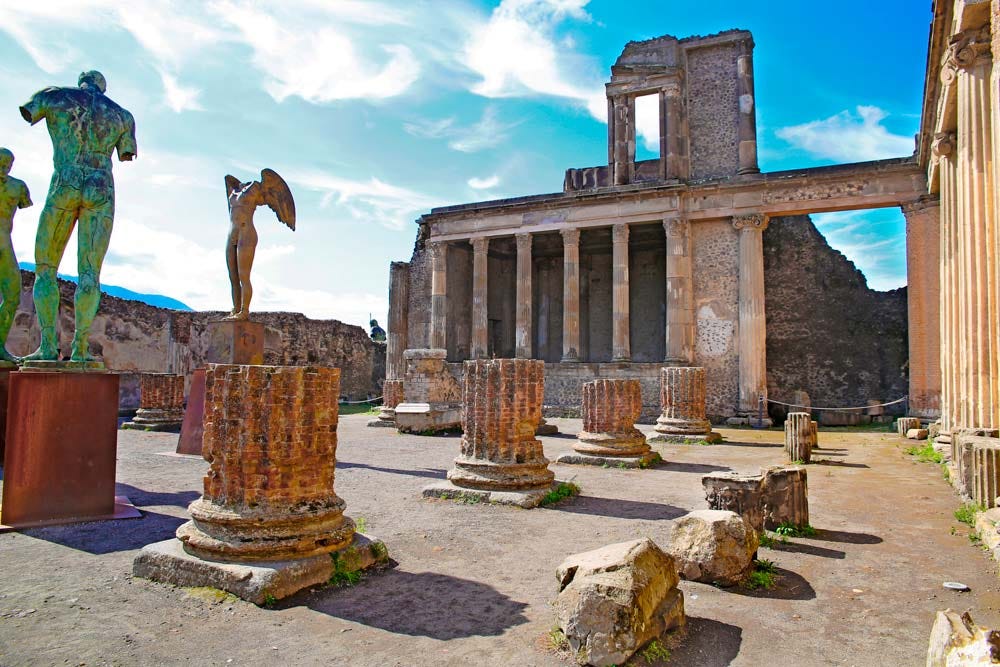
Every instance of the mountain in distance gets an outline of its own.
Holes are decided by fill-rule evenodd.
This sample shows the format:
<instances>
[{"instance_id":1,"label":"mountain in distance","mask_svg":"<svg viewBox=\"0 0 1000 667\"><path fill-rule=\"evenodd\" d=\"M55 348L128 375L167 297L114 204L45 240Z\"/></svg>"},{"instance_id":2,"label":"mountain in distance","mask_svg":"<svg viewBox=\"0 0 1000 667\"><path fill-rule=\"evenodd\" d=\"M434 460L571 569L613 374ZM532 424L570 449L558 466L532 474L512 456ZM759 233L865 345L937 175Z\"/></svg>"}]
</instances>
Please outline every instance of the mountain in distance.
<instances>
[{"instance_id":1,"label":"mountain in distance","mask_svg":"<svg viewBox=\"0 0 1000 667\"><path fill-rule=\"evenodd\" d=\"M123 299L139 301L155 307L185 311L194 311L189 306L176 299L158 294L143 294L120 286L108 285L101 283L101 291L106 294ZM35 264L28 262L19 262L19 266L22 270L35 271ZM59 273L58 278L71 282L76 283L77 277Z\"/></svg>"}]
</instances>

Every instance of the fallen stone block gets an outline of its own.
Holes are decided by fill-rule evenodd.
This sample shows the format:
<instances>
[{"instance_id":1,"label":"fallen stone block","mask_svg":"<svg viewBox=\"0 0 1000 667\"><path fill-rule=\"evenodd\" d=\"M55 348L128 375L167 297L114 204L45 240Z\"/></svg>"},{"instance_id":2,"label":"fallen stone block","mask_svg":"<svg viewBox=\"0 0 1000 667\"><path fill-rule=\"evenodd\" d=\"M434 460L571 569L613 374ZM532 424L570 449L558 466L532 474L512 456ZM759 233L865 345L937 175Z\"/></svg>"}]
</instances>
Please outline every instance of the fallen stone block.
<instances>
[{"instance_id":1,"label":"fallen stone block","mask_svg":"<svg viewBox=\"0 0 1000 667\"><path fill-rule=\"evenodd\" d=\"M967 612L961 615L950 609L937 612L930 636L926 663L927 667L949 667L1000 664L1000 632L977 626Z\"/></svg>"},{"instance_id":2,"label":"fallen stone block","mask_svg":"<svg viewBox=\"0 0 1000 667\"><path fill-rule=\"evenodd\" d=\"M759 546L759 535L744 518L734 512L719 510L696 510L676 520L670 535L670 543L666 550L676 560L678 573L683 579L726 586L738 585L747 577L752 568L753 557Z\"/></svg>"},{"instance_id":3,"label":"fallen stone block","mask_svg":"<svg viewBox=\"0 0 1000 667\"><path fill-rule=\"evenodd\" d=\"M809 525L807 471L804 466L774 466L762 469L763 478L762 489L764 527L769 530L774 530L783 525L801 527Z\"/></svg>"},{"instance_id":4,"label":"fallen stone block","mask_svg":"<svg viewBox=\"0 0 1000 667\"><path fill-rule=\"evenodd\" d=\"M897 420L896 425L897 433L901 436L907 437L908 432L912 429L918 429L922 426L919 418L909 417L901 417Z\"/></svg>"},{"instance_id":5,"label":"fallen stone block","mask_svg":"<svg viewBox=\"0 0 1000 667\"><path fill-rule=\"evenodd\" d=\"M926 440L928 437L928 429L920 428L911 428L906 433L906 438L913 440Z\"/></svg>"},{"instance_id":6,"label":"fallen stone block","mask_svg":"<svg viewBox=\"0 0 1000 667\"><path fill-rule=\"evenodd\" d=\"M623 664L641 647L667 630L683 625L685 621L683 593L677 589L678 577L674 560L649 539L645 538L608 546L568 557L557 569L560 591L555 603L560 627L579 660L587 664L600 666Z\"/></svg>"}]
</instances>

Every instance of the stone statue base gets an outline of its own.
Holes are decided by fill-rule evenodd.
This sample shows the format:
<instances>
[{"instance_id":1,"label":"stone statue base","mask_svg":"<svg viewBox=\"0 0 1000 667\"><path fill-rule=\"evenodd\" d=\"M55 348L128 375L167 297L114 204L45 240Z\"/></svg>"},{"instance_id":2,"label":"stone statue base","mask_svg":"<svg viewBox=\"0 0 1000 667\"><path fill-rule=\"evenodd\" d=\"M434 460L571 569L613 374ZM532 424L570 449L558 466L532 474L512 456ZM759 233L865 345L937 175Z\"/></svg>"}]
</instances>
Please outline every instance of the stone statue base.
<instances>
[{"instance_id":1,"label":"stone statue base","mask_svg":"<svg viewBox=\"0 0 1000 667\"><path fill-rule=\"evenodd\" d=\"M21 371L42 371L57 372L61 371L82 372L95 372L102 373L107 371L103 361L95 360L90 361L52 360L28 360L21 363Z\"/></svg>"},{"instance_id":2,"label":"stone statue base","mask_svg":"<svg viewBox=\"0 0 1000 667\"><path fill-rule=\"evenodd\" d=\"M549 485L539 488L516 490L488 489L475 489L457 485L449 481L442 481L425 487L422 491L423 497L478 502L492 504L511 505L527 509L538 507L546 495L559 487L562 482L554 481Z\"/></svg>"},{"instance_id":3,"label":"stone statue base","mask_svg":"<svg viewBox=\"0 0 1000 667\"><path fill-rule=\"evenodd\" d=\"M113 373L64 371L50 372L34 369L29 372L11 373L9 377L9 423L4 464L4 479L0 523L15 528L116 518L132 518L142 516L124 497L115 497L119 377Z\"/></svg>"},{"instance_id":4,"label":"stone statue base","mask_svg":"<svg viewBox=\"0 0 1000 667\"><path fill-rule=\"evenodd\" d=\"M11 371L17 368L15 364L11 364L11 367L7 366L0 366L0 465L4 464L5 444L7 413L8 392L9 386L9 378Z\"/></svg>"},{"instance_id":5,"label":"stone statue base","mask_svg":"<svg viewBox=\"0 0 1000 667\"><path fill-rule=\"evenodd\" d=\"M202 456L203 429L203 421L205 409L206 379L206 370L202 368L193 371L187 404L182 423L176 454Z\"/></svg>"},{"instance_id":6,"label":"stone statue base","mask_svg":"<svg viewBox=\"0 0 1000 667\"><path fill-rule=\"evenodd\" d=\"M352 543L339 551L298 559L269 561L229 562L202 559L185 551L179 539L170 539L145 546L134 559L132 572L135 576L178 586L194 587L207 586L223 590L258 605L287 597L305 588L324 585L333 578L388 563L388 552L384 542L374 537L355 533Z\"/></svg>"},{"instance_id":7,"label":"stone statue base","mask_svg":"<svg viewBox=\"0 0 1000 667\"><path fill-rule=\"evenodd\" d=\"M438 432L456 429L460 429L462 424L462 405L446 403L400 403L395 410L396 428L401 432L407 433L422 434L429 432Z\"/></svg>"},{"instance_id":8,"label":"stone statue base","mask_svg":"<svg viewBox=\"0 0 1000 667\"><path fill-rule=\"evenodd\" d=\"M208 363L247 365L262 365L264 361L265 328L263 324L246 320L223 320L208 322L209 343L205 358Z\"/></svg>"}]
</instances>

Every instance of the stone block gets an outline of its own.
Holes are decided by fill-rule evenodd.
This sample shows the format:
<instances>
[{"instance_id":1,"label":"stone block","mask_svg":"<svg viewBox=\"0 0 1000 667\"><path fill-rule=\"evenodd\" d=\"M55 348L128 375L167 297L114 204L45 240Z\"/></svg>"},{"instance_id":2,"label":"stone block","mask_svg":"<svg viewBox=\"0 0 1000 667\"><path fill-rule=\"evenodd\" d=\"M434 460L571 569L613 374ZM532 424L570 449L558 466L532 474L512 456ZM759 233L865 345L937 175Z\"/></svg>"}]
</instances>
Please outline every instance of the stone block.
<instances>
[{"instance_id":1,"label":"stone block","mask_svg":"<svg viewBox=\"0 0 1000 667\"><path fill-rule=\"evenodd\" d=\"M918 429L921 427L921 423L918 418L910 417L902 417L897 419L896 426L897 433L901 436L906 437L909 430L914 429Z\"/></svg>"},{"instance_id":2,"label":"stone block","mask_svg":"<svg viewBox=\"0 0 1000 667\"><path fill-rule=\"evenodd\" d=\"M907 439L916 440L926 440L928 437L928 429L920 428L913 428L908 430L905 435Z\"/></svg>"},{"instance_id":3,"label":"stone block","mask_svg":"<svg viewBox=\"0 0 1000 667\"><path fill-rule=\"evenodd\" d=\"M446 363L446 351L442 349L413 349L405 351L403 355L406 365L406 374L403 384L403 401L395 407L396 426L399 431L419 434L445 431L460 428L462 420L462 393L458 383L448 370Z\"/></svg>"},{"instance_id":4,"label":"stone block","mask_svg":"<svg viewBox=\"0 0 1000 667\"><path fill-rule=\"evenodd\" d=\"M702 479L702 483L709 509L730 511L739 514L758 534L764 531L763 475L748 475L730 472L705 475Z\"/></svg>"},{"instance_id":5,"label":"stone block","mask_svg":"<svg viewBox=\"0 0 1000 667\"><path fill-rule=\"evenodd\" d=\"M930 636L926 663L926 667L955 667L961 665L1000 665L1000 632L976 625L967 611L961 615L950 609L937 612Z\"/></svg>"},{"instance_id":6,"label":"stone block","mask_svg":"<svg viewBox=\"0 0 1000 667\"><path fill-rule=\"evenodd\" d=\"M793 412L788 414L784 425L785 441L785 449L789 462L809 463L811 459L811 453L814 446L814 431L809 413Z\"/></svg>"},{"instance_id":7,"label":"stone block","mask_svg":"<svg viewBox=\"0 0 1000 667\"><path fill-rule=\"evenodd\" d=\"M762 494L764 521L764 527L769 530L774 530L784 524L800 527L809 525L807 470L802 466L773 466L762 469Z\"/></svg>"},{"instance_id":8,"label":"stone block","mask_svg":"<svg viewBox=\"0 0 1000 667\"><path fill-rule=\"evenodd\" d=\"M682 592L677 589L678 577L674 560L650 540L645 538L612 545L568 557L557 569L560 591L554 605L559 619L559 625L580 661L593 665L622 665L641 647L664 632L686 623Z\"/></svg>"},{"instance_id":9,"label":"stone block","mask_svg":"<svg viewBox=\"0 0 1000 667\"><path fill-rule=\"evenodd\" d=\"M982 443L987 446L1000 436L1000 431L992 429L956 429L952 434L952 464L955 469L955 474L951 476L952 484L960 494L971 496L974 488L974 464L973 449L976 440L981 438L986 440Z\"/></svg>"},{"instance_id":10,"label":"stone block","mask_svg":"<svg viewBox=\"0 0 1000 667\"><path fill-rule=\"evenodd\" d=\"M671 531L669 545L665 550L675 558L679 575L684 579L726 586L738 585L747 577L752 569L753 558L759 546L759 536L752 526L735 512L715 510L696 510L676 520Z\"/></svg>"},{"instance_id":11,"label":"stone block","mask_svg":"<svg viewBox=\"0 0 1000 667\"><path fill-rule=\"evenodd\" d=\"M973 436L965 436L964 443L971 451L971 483L968 487L968 493L976 504L986 508L996 507L996 497L1000 492L1000 438L992 438Z\"/></svg>"},{"instance_id":12,"label":"stone block","mask_svg":"<svg viewBox=\"0 0 1000 667\"><path fill-rule=\"evenodd\" d=\"M203 423L205 408L206 376L206 369L202 368L193 371L189 394L176 450L177 454L201 456L203 443Z\"/></svg>"},{"instance_id":13,"label":"stone block","mask_svg":"<svg viewBox=\"0 0 1000 667\"><path fill-rule=\"evenodd\" d=\"M263 364L264 358L265 326L261 323L244 320L224 320L208 322L208 346L205 358L208 363L218 364L257 365Z\"/></svg>"}]
</instances>

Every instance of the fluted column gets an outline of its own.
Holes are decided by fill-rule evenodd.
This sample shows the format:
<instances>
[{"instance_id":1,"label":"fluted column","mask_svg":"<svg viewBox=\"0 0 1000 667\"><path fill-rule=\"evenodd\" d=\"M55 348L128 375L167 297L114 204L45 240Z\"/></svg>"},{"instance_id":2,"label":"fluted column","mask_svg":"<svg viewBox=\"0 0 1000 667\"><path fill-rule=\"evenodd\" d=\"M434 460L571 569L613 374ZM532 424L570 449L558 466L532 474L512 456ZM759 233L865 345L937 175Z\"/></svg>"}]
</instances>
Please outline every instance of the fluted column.
<instances>
[{"instance_id":1,"label":"fluted column","mask_svg":"<svg viewBox=\"0 0 1000 667\"><path fill-rule=\"evenodd\" d=\"M635 110L634 99L626 95L620 95L609 99L609 161L612 173L613 182L616 186L631 183L635 157Z\"/></svg>"},{"instance_id":2,"label":"fluted column","mask_svg":"<svg viewBox=\"0 0 1000 667\"><path fill-rule=\"evenodd\" d=\"M920 200L902 207L906 223L907 284L909 368L909 411L912 415L933 419L940 415L941 376L940 371L940 234L940 209L937 198L924 196Z\"/></svg>"},{"instance_id":3,"label":"fluted column","mask_svg":"<svg viewBox=\"0 0 1000 667\"><path fill-rule=\"evenodd\" d=\"M446 349L447 305L447 255L448 247L446 243L437 242L430 245L432 258L431 295L431 327L429 339L429 345L431 349Z\"/></svg>"},{"instance_id":4,"label":"fluted column","mask_svg":"<svg viewBox=\"0 0 1000 667\"><path fill-rule=\"evenodd\" d=\"M695 321L693 299L691 251L690 242L690 223L684 218L668 218L663 222L666 236L666 323L665 327L666 343L666 361L683 365L690 365L694 360Z\"/></svg>"},{"instance_id":5,"label":"fluted column","mask_svg":"<svg viewBox=\"0 0 1000 667\"><path fill-rule=\"evenodd\" d=\"M958 368L956 355L957 335L957 246L955 174L954 150L956 136L952 133L941 133L936 135L932 144L933 159L937 161L940 178L940 339L940 365L942 385L941 404L941 425L939 441L945 444L950 443L957 414Z\"/></svg>"},{"instance_id":6,"label":"fluted column","mask_svg":"<svg viewBox=\"0 0 1000 667\"><path fill-rule=\"evenodd\" d=\"M766 340L763 254L762 233L769 223L765 214L751 214L734 217L733 223L739 234L739 411L749 416L752 422L756 422L759 397L766 397ZM765 404L763 419L766 425L770 425Z\"/></svg>"},{"instance_id":7,"label":"fluted column","mask_svg":"<svg viewBox=\"0 0 1000 667\"><path fill-rule=\"evenodd\" d=\"M532 358L532 326L533 308L532 299L533 295L532 286L532 237L529 233L516 234L517 254L516 267L517 291L515 343L516 347L515 354L516 358Z\"/></svg>"},{"instance_id":8,"label":"fluted column","mask_svg":"<svg viewBox=\"0 0 1000 667\"><path fill-rule=\"evenodd\" d=\"M613 321L612 360L618 362L630 361L629 285L629 261L628 250L629 228L627 224L617 224L612 228L613 252Z\"/></svg>"},{"instance_id":9,"label":"fluted column","mask_svg":"<svg viewBox=\"0 0 1000 667\"><path fill-rule=\"evenodd\" d=\"M407 347L408 333L409 263L404 262L392 262L390 266L389 307L387 326L386 367L386 380L402 379L405 371L405 366L403 360L403 353Z\"/></svg>"},{"instance_id":10,"label":"fluted column","mask_svg":"<svg viewBox=\"0 0 1000 667\"><path fill-rule=\"evenodd\" d=\"M738 174L744 174L759 173L757 154L754 82L753 65L753 54L754 42L749 38L740 43L737 61L737 89L739 108L738 133L738 145L739 155Z\"/></svg>"},{"instance_id":11,"label":"fluted column","mask_svg":"<svg viewBox=\"0 0 1000 667\"><path fill-rule=\"evenodd\" d=\"M998 377L998 358L997 265L996 261L997 241L995 213L993 209L992 138L989 79L991 71L990 39L989 26L965 31L956 36L948 52L946 70L953 71L957 79L957 189L960 194L958 225L964 232L963 246L968 254L961 266L966 267L965 311L964 366L967 370L968 391L965 396L968 427L993 428L997 425Z\"/></svg>"},{"instance_id":12,"label":"fluted column","mask_svg":"<svg viewBox=\"0 0 1000 667\"><path fill-rule=\"evenodd\" d=\"M685 109L681 81L665 85L659 94L660 122L661 177L666 180L683 179L688 178L688 147L685 118Z\"/></svg>"},{"instance_id":13,"label":"fluted column","mask_svg":"<svg viewBox=\"0 0 1000 667\"><path fill-rule=\"evenodd\" d=\"M473 263L472 333L471 357L475 359L487 358L488 354L488 293L487 289L488 281L488 254L489 239L485 237L480 237L472 240L474 254Z\"/></svg>"},{"instance_id":14,"label":"fluted column","mask_svg":"<svg viewBox=\"0 0 1000 667\"><path fill-rule=\"evenodd\" d=\"M580 360L580 297L579 274L579 245L580 231L576 229L565 229L561 231L564 244L564 277L563 312L563 362L575 362Z\"/></svg>"}]
</instances>

